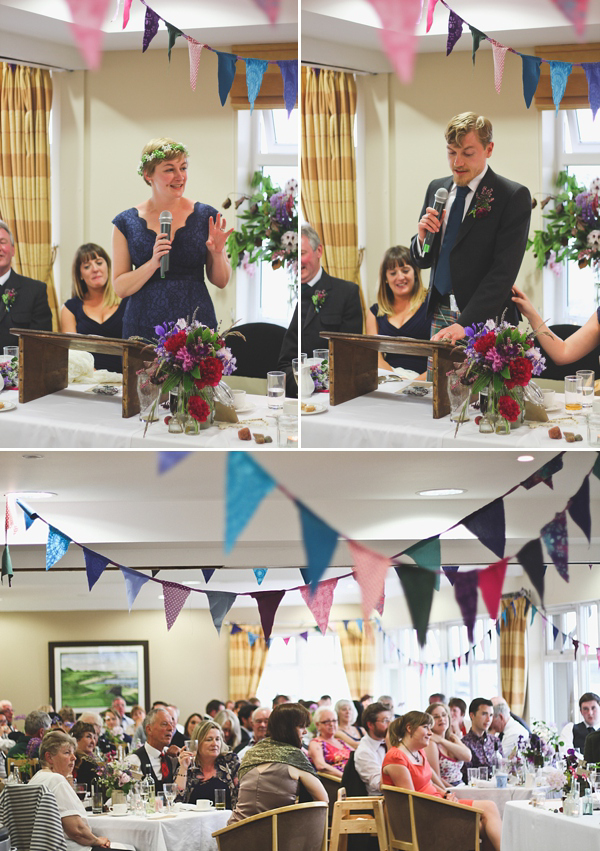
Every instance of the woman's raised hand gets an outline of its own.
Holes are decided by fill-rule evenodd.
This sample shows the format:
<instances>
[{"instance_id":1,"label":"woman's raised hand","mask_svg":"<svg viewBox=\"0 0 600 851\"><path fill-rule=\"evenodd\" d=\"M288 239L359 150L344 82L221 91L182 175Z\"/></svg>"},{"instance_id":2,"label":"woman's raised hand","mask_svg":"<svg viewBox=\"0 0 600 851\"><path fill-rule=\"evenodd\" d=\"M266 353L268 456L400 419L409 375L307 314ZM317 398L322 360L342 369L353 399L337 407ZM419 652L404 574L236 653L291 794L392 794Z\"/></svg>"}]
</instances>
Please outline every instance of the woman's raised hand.
<instances>
[{"instance_id":1,"label":"woman's raised hand","mask_svg":"<svg viewBox=\"0 0 600 851\"><path fill-rule=\"evenodd\" d=\"M153 249L152 262L157 270L160 266L161 257L165 255L170 251L172 242L166 233L161 233L157 234Z\"/></svg>"},{"instance_id":2,"label":"woman's raised hand","mask_svg":"<svg viewBox=\"0 0 600 851\"><path fill-rule=\"evenodd\" d=\"M522 290L518 289L515 285L512 288L512 300L516 305L524 316L530 321L533 316L537 315L537 312L529 299Z\"/></svg>"},{"instance_id":3,"label":"woman's raised hand","mask_svg":"<svg viewBox=\"0 0 600 851\"><path fill-rule=\"evenodd\" d=\"M178 755L178 759L181 767L187 770L193 759L194 754L185 748L181 749Z\"/></svg>"},{"instance_id":4,"label":"woman's raised hand","mask_svg":"<svg viewBox=\"0 0 600 851\"><path fill-rule=\"evenodd\" d=\"M209 235L206 244L207 249L214 254L218 254L222 253L229 235L233 232L234 228L231 228L226 232L226 219L217 213L216 222L211 216L209 219L209 225L208 229Z\"/></svg>"}]
</instances>

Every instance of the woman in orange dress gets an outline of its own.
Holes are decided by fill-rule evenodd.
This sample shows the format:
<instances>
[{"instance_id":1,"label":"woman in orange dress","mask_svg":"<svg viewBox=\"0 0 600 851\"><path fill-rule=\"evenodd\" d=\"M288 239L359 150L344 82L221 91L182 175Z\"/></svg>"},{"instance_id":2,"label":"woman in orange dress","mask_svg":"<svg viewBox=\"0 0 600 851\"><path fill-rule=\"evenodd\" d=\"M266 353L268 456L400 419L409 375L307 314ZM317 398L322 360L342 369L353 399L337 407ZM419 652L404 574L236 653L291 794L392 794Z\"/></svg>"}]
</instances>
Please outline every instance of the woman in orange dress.
<instances>
[{"instance_id":1,"label":"woman in orange dress","mask_svg":"<svg viewBox=\"0 0 600 851\"><path fill-rule=\"evenodd\" d=\"M427 713L412 710L391 723L388 728L388 751L383 761L382 772L382 784L395 786L438 797L464 805L474 806L484 812L481 818L482 831L495 851L500 851L502 827L500 814L495 803L491 801L471 800L458 800L452 789L446 789L438 775L433 772L424 752L432 736L433 718Z\"/></svg>"}]
</instances>

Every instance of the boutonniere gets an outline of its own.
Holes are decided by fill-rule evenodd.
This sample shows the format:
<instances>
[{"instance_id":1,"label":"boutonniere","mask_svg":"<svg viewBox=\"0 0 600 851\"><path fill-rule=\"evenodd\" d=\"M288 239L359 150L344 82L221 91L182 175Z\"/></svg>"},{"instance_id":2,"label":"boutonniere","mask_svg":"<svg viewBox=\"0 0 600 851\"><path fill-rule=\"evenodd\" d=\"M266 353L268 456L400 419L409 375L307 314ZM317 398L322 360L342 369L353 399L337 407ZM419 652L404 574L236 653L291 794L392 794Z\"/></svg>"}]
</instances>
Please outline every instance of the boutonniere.
<instances>
[{"instance_id":1,"label":"boutonniere","mask_svg":"<svg viewBox=\"0 0 600 851\"><path fill-rule=\"evenodd\" d=\"M2 301L6 307L6 309L8 312L13 305L16 298L17 293L15 289L9 289L2 294Z\"/></svg>"},{"instance_id":2,"label":"boutonniere","mask_svg":"<svg viewBox=\"0 0 600 851\"><path fill-rule=\"evenodd\" d=\"M311 298L317 314L323 306L325 302L327 294L325 290L319 290L314 293Z\"/></svg>"},{"instance_id":3,"label":"boutonniere","mask_svg":"<svg viewBox=\"0 0 600 851\"><path fill-rule=\"evenodd\" d=\"M469 212L470 215L477 219L487 217L491 211L491 205L494 199L492 188L486 187L476 193L474 206Z\"/></svg>"}]
</instances>

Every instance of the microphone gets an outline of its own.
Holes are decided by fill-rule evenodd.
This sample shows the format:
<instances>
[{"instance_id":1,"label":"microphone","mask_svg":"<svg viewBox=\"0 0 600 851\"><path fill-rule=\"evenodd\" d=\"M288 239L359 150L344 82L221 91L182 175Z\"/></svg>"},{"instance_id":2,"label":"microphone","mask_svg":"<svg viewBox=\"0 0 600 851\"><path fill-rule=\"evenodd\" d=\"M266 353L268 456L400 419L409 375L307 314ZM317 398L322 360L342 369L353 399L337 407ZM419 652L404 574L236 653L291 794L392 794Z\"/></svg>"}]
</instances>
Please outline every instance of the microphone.
<instances>
[{"instance_id":1,"label":"microphone","mask_svg":"<svg viewBox=\"0 0 600 851\"><path fill-rule=\"evenodd\" d=\"M445 188L441 187L436 191L433 207L438 213L438 216L440 216L445 206L449 193ZM422 248L423 254L427 254L429 251L436 235L437 234L427 230Z\"/></svg>"},{"instance_id":2,"label":"microphone","mask_svg":"<svg viewBox=\"0 0 600 851\"><path fill-rule=\"evenodd\" d=\"M166 233L170 240L171 234L172 214L168 211L161 212L159 217L160 229L161 234ZM169 269L169 253L162 255L160 262L160 270L161 278L165 279L165 274Z\"/></svg>"}]
</instances>

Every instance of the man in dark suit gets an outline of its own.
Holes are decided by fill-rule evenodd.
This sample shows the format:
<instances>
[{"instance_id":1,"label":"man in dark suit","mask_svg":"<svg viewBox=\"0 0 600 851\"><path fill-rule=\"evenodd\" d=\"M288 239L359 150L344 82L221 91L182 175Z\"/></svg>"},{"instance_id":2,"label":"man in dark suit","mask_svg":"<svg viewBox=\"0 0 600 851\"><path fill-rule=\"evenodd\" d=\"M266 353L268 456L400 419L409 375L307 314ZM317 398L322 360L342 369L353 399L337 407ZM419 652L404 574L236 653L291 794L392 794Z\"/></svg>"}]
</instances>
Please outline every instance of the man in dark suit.
<instances>
[{"instance_id":1,"label":"man in dark suit","mask_svg":"<svg viewBox=\"0 0 600 851\"><path fill-rule=\"evenodd\" d=\"M516 279L526 247L531 213L531 196L526 187L495 174L486 162L493 151L492 126L488 119L470 112L461 114L452 119L446 129L447 154L452 176L432 181L428 187L416 235L411 242L411 255L419 268L432 268L427 308L434 314L432 340L461 339L467 326L490 319L500 318L506 308L506 320L516 323L520 316L511 300L511 289ZM440 217L433 206L436 191L442 187L449 192L445 207ZM427 231L436 235L429 251L422 249Z\"/></svg>"},{"instance_id":2,"label":"man in dark suit","mask_svg":"<svg viewBox=\"0 0 600 851\"><path fill-rule=\"evenodd\" d=\"M15 251L13 236L7 225L0 220L0 353L5 346L18 346L19 338L9 333L10 327L52 331L52 316L48 301L46 285L42 282L19 275L10 268Z\"/></svg>"},{"instance_id":3,"label":"man in dark suit","mask_svg":"<svg viewBox=\"0 0 600 851\"><path fill-rule=\"evenodd\" d=\"M563 743L562 752L567 750L573 748L583 753L588 736L600 729L600 696L592 692L586 692L579 699L579 709L584 721L575 724L572 722L566 724L561 731L560 738Z\"/></svg>"},{"instance_id":4,"label":"man in dark suit","mask_svg":"<svg viewBox=\"0 0 600 851\"><path fill-rule=\"evenodd\" d=\"M172 717L166 708L161 707L149 710L143 722L146 735L146 743L129 755L125 760L129 765L144 775L148 775L153 779L156 791L163 791L163 784L174 782L177 762L166 753L166 749L169 748L175 727ZM182 774L184 770L178 769Z\"/></svg>"}]
</instances>

